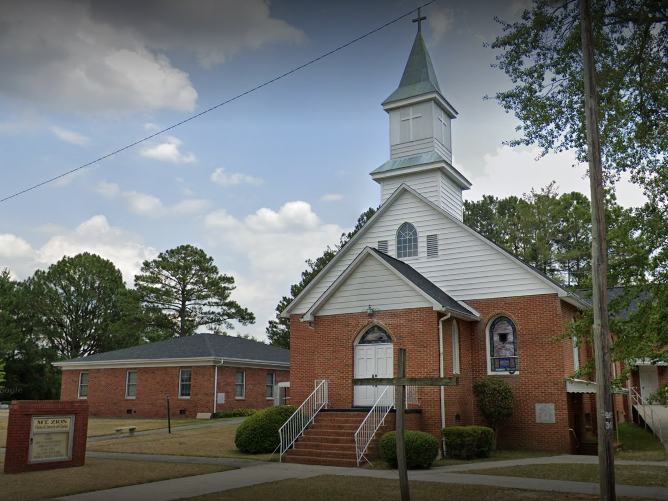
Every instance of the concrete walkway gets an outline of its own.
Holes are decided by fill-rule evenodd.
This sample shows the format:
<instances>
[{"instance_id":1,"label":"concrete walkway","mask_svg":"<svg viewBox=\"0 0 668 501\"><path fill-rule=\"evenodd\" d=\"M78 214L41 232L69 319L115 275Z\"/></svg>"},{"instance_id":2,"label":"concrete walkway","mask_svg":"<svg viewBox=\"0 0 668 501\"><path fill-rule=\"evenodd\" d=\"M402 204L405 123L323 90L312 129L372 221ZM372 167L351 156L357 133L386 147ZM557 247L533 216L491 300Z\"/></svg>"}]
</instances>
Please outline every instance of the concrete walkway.
<instances>
[{"instance_id":1,"label":"concrete walkway","mask_svg":"<svg viewBox=\"0 0 668 501\"><path fill-rule=\"evenodd\" d=\"M244 460L120 454L89 453L89 457L98 457L162 461L190 462L194 460L200 464L227 464L241 469L112 489L58 498L70 501L116 501L120 499L127 501L169 501L289 479L301 479L324 475L330 475L398 479L397 470L378 470L260 462ZM409 472L410 480L500 487L540 491L598 495L599 484L591 483L469 474L456 472L531 464L598 464L598 458L594 456L566 456L559 456L440 467ZM616 495L652 499L668 500L668 489L661 487L646 487L618 485ZM668 467L666 462L619 461L615 464L648 465Z\"/></svg>"}]
</instances>

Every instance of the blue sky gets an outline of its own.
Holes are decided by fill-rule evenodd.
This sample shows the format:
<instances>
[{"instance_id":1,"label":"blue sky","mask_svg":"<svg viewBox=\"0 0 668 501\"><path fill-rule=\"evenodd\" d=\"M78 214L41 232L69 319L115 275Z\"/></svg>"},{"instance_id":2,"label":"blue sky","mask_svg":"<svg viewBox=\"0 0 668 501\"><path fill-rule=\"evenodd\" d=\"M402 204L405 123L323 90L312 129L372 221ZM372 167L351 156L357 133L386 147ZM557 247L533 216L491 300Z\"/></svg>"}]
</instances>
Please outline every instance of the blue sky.
<instances>
[{"instance_id":1,"label":"blue sky","mask_svg":"<svg viewBox=\"0 0 668 501\"><path fill-rule=\"evenodd\" d=\"M130 286L143 261L185 242L199 246L212 256L221 271L234 276L238 285L232 297L257 315L257 324L238 330L261 338L278 301L300 277L306 259L315 258L353 226L362 210L379 205L380 189L367 174L389 159L389 121L380 104L398 85L417 29L410 16L300 71L137 146L42 187L0 203L0 265L20 280L66 256L89 250L115 262ZM1 199L114 151L227 100L385 24L425 3L410 0L314 2L282 0L206 1L157 0L108 2L100 0L15 0L0 5L0 125ZM465 197L521 195L556 180L561 192L578 190L588 194L585 166L575 166L571 153L551 154L536 162L537 148L508 148L501 143L515 137L516 119L485 97L512 85L501 71L491 67L496 53L483 45L501 33L493 16L516 21L530 0L482 1L439 0L424 9L423 30L443 94L460 114L453 124L454 165L474 184ZM643 200L638 189L622 182L616 191L623 206L638 205Z\"/></svg>"}]
</instances>

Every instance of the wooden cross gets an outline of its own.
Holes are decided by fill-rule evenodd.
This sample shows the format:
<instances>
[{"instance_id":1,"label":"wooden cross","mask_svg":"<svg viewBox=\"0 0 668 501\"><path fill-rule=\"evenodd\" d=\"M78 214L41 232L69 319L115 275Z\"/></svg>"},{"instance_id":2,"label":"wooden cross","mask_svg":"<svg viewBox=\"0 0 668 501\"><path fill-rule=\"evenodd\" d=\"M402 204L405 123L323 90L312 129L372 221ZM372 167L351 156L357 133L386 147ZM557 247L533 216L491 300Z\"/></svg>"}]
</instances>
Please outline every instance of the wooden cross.
<instances>
[{"instance_id":1,"label":"wooden cross","mask_svg":"<svg viewBox=\"0 0 668 501\"><path fill-rule=\"evenodd\" d=\"M417 22L418 24L418 33L422 32L421 31L421 22L422 20L426 20L426 16L421 16L421 8L418 8L418 16L417 18L412 20L413 23Z\"/></svg>"},{"instance_id":2,"label":"wooden cross","mask_svg":"<svg viewBox=\"0 0 668 501\"><path fill-rule=\"evenodd\" d=\"M441 142L444 146L446 143L445 139L446 135L446 131L447 123L444 119L444 113L441 109L438 114L437 119L440 123L441 127L440 128Z\"/></svg>"},{"instance_id":3,"label":"wooden cross","mask_svg":"<svg viewBox=\"0 0 668 501\"><path fill-rule=\"evenodd\" d=\"M384 385L397 387L396 418L396 444L401 496L402 501L410 501L410 497L405 450L405 427L404 404L405 386L454 386L458 384L458 377L430 378L408 378L405 376L406 356L406 349L399 349L397 378L354 378L352 381L354 386L361 386L368 385L375 386Z\"/></svg>"},{"instance_id":4,"label":"wooden cross","mask_svg":"<svg viewBox=\"0 0 668 501\"><path fill-rule=\"evenodd\" d=\"M413 120L423 117L421 116L423 115L419 114L413 115L413 109L412 105L409 109L409 116L407 117L402 118L401 121L408 121L409 127L409 140L412 141L413 139Z\"/></svg>"}]
</instances>

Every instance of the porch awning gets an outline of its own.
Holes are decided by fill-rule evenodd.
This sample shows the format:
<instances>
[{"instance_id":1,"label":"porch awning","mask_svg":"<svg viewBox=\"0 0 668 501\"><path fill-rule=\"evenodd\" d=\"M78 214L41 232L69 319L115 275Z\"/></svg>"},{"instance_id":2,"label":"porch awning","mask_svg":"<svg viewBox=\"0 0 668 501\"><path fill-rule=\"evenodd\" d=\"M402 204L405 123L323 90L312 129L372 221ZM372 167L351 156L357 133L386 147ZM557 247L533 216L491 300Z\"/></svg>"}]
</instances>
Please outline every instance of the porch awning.
<instances>
[{"instance_id":1,"label":"porch awning","mask_svg":"<svg viewBox=\"0 0 668 501\"><path fill-rule=\"evenodd\" d=\"M567 379L567 393L590 393L592 394L597 392L596 382L593 382L581 379ZM623 388L615 387L612 392L615 394L628 394L629 392L628 388Z\"/></svg>"}]
</instances>

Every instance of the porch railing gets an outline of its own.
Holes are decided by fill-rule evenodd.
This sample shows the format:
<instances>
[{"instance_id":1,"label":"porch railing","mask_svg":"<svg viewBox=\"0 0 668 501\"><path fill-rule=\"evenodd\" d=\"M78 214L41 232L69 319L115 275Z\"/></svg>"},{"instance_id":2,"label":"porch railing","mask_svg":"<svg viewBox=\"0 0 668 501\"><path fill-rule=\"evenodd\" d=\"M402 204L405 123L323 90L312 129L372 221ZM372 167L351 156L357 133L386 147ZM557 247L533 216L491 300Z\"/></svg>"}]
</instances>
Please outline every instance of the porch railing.
<instances>
[{"instance_id":1,"label":"porch railing","mask_svg":"<svg viewBox=\"0 0 668 501\"><path fill-rule=\"evenodd\" d=\"M386 417L395 406L394 391L394 386L386 386L358 429L355 434L355 439L357 466L359 466L362 457L369 462L364 455L377 430L382 426Z\"/></svg>"},{"instance_id":2,"label":"porch railing","mask_svg":"<svg viewBox=\"0 0 668 501\"><path fill-rule=\"evenodd\" d=\"M639 414L642 410L642 417L645 424L645 429L647 429L648 423L653 434L657 436L662 444L663 442L661 418L656 414L652 408L638 392L637 392L635 387L631 387L631 394L632 400L637 407Z\"/></svg>"},{"instance_id":3,"label":"porch railing","mask_svg":"<svg viewBox=\"0 0 668 501\"><path fill-rule=\"evenodd\" d=\"M280 451L279 462L283 456L302 434L318 413L328 402L328 380L321 380L313 392L279 430L280 442Z\"/></svg>"}]
</instances>

